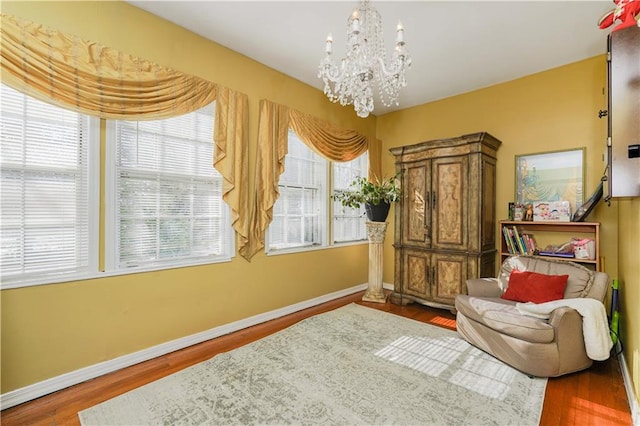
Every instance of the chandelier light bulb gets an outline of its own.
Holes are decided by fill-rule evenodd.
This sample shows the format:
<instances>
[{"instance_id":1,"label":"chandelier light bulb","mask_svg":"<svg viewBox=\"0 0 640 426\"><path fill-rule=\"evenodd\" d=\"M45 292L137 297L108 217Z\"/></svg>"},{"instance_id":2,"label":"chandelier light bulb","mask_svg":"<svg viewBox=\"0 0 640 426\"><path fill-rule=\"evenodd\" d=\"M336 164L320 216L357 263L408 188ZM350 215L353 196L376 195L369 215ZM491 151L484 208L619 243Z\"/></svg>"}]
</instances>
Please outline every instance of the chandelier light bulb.
<instances>
[{"instance_id":1,"label":"chandelier light bulb","mask_svg":"<svg viewBox=\"0 0 640 426\"><path fill-rule=\"evenodd\" d=\"M403 25L399 21L396 30L396 42L390 60L387 60L383 39L382 19L378 11L369 5L368 0L363 0L358 8L354 10L347 21L347 45L345 57L336 62L332 54L333 39L330 33L326 39L325 56L319 65L318 76L324 83L324 92L330 101L346 105L353 105L359 117L367 117L374 109L373 95L376 91L383 106L399 106L399 90L406 86L405 72L411 67L411 59L405 46Z\"/></svg>"},{"instance_id":2,"label":"chandelier light bulb","mask_svg":"<svg viewBox=\"0 0 640 426\"><path fill-rule=\"evenodd\" d=\"M404 27L403 27L401 22L398 22L397 28L396 31L397 35L396 36L396 42L399 43L404 43Z\"/></svg>"},{"instance_id":3,"label":"chandelier light bulb","mask_svg":"<svg viewBox=\"0 0 640 426\"><path fill-rule=\"evenodd\" d=\"M359 12L356 8L352 14L350 21L351 21L351 28L352 32L356 33L360 31L360 21Z\"/></svg>"},{"instance_id":4,"label":"chandelier light bulb","mask_svg":"<svg viewBox=\"0 0 640 426\"><path fill-rule=\"evenodd\" d=\"M325 52L329 55L332 51L332 44L333 40L332 35L333 34L329 33L326 40Z\"/></svg>"}]
</instances>

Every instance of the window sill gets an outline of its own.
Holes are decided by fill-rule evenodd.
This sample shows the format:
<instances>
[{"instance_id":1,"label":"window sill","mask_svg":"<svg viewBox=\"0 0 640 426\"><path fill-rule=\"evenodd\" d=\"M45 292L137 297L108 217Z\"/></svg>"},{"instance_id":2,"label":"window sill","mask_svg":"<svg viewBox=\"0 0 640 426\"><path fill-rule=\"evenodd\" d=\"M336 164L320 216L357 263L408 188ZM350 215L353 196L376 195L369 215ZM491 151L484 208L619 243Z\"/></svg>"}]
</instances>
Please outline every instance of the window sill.
<instances>
[{"instance_id":1,"label":"window sill","mask_svg":"<svg viewBox=\"0 0 640 426\"><path fill-rule=\"evenodd\" d=\"M223 257L225 258L209 259L193 262L169 265L158 265L100 272L76 274L65 274L45 276L36 276L12 282L4 282L0 283L0 290L4 290L53 284L58 284L70 282L90 280L118 276L167 270L194 267L229 262L234 258L230 257Z\"/></svg>"},{"instance_id":2,"label":"window sill","mask_svg":"<svg viewBox=\"0 0 640 426\"><path fill-rule=\"evenodd\" d=\"M331 245L327 246L310 246L289 248L277 249L272 249L266 252L266 256L274 256L307 252L314 251L332 249L340 248L357 245L361 245L368 244L368 240L359 240L361 241L345 242L335 243Z\"/></svg>"}]
</instances>

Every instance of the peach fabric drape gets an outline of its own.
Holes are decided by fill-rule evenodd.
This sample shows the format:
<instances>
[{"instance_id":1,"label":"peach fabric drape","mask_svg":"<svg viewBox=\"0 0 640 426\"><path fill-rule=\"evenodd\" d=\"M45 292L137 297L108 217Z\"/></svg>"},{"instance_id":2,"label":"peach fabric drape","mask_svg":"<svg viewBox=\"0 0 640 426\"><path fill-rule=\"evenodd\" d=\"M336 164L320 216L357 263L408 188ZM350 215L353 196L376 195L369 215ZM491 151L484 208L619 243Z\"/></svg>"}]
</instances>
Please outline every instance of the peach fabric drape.
<instances>
[{"instance_id":1,"label":"peach fabric drape","mask_svg":"<svg viewBox=\"0 0 640 426\"><path fill-rule=\"evenodd\" d=\"M39 24L2 14L1 41L1 60L2 79L4 83L35 98L83 113L103 118L148 120L165 118L192 112L209 104L216 99L216 87L215 83L191 76L80 38L47 28Z\"/></svg>"},{"instance_id":2,"label":"peach fabric drape","mask_svg":"<svg viewBox=\"0 0 640 426\"><path fill-rule=\"evenodd\" d=\"M214 127L215 158L211 160L223 177L223 199L232 209L232 223L239 236L240 249L247 243L250 212L247 197L248 101L247 96L203 79L180 72L56 30L6 14L0 14L0 70L3 83L40 100L82 113L109 119L147 120L167 118L195 111L217 100Z\"/></svg>"},{"instance_id":3,"label":"peach fabric drape","mask_svg":"<svg viewBox=\"0 0 640 426\"><path fill-rule=\"evenodd\" d=\"M261 100L258 135L258 149L256 167L255 194L252 210L250 228L250 242L241 255L250 260L260 249L264 248L266 230L273 218L273 207L279 196L278 181L284 169L284 159L287 153L289 128L293 129L300 139L321 155L333 161L350 161L370 149L369 160L369 177L380 176L380 141L366 137L353 130L341 128L330 123L267 100Z\"/></svg>"},{"instance_id":4,"label":"peach fabric drape","mask_svg":"<svg viewBox=\"0 0 640 426\"><path fill-rule=\"evenodd\" d=\"M248 230L250 215L248 199L248 99L246 95L219 85L215 113L214 137L215 145L213 165L223 175L223 199L230 207L232 211L232 224L239 237L238 245L240 252L244 252L244 248L248 243Z\"/></svg>"},{"instance_id":5,"label":"peach fabric drape","mask_svg":"<svg viewBox=\"0 0 640 426\"><path fill-rule=\"evenodd\" d=\"M367 151L369 152L369 178L373 179L380 176L381 170L381 141L363 135L354 130L342 128L331 123L293 109L285 108L288 119L289 126L300 138L304 142L320 155L332 161L341 162L351 161Z\"/></svg>"},{"instance_id":6,"label":"peach fabric drape","mask_svg":"<svg viewBox=\"0 0 640 426\"><path fill-rule=\"evenodd\" d=\"M249 229L249 243L239 253L249 261L264 246L266 228L273 218L273 207L279 195L278 184L279 177L284 171L285 157L288 151L288 133L289 123L287 107L263 100L260 104L255 184Z\"/></svg>"},{"instance_id":7,"label":"peach fabric drape","mask_svg":"<svg viewBox=\"0 0 640 426\"><path fill-rule=\"evenodd\" d=\"M289 109L287 112L290 126L299 137L308 145L317 152L329 160L343 162L352 160L367 151L368 144L367 137L353 130L341 128L312 116L295 110Z\"/></svg>"}]
</instances>

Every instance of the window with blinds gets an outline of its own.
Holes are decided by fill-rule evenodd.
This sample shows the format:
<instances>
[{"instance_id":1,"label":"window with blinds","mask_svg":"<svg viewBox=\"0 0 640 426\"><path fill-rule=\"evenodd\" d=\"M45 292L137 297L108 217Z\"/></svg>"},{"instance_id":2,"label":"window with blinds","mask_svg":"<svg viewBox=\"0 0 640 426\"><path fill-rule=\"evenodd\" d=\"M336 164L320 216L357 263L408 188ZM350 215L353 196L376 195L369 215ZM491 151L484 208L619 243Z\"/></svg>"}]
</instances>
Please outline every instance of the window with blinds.
<instances>
[{"instance_id":1,"label":"window with blinds","mask_svg":"<svg viewBox=\"0 0 640 426\"><path fill-rule=\"evenodd\" d=\"M113 201L113 208L107 210L110 229L107 253L107 265L109 269L119 270L131 268L157 269L230 259L233 247L233 235L227 206L222 199L222 176L213 168L213 122L215 103L197 111L169 119L149 121L110 121L108 127L109 154L110 192L109 196Z\"/></svg>"},{"instance_id":2,"label":"window with blinds","mask_svg":"<svg viewBox=\"0 0 640 426\"><path fill-rule=\"evenodd\" d=\"M366 153L349 162L331 162L318 155L302 141L298 137L293 131L289 129L288 144L288 152L285 158L285 171L280 177L278 184L280 195L273 208L273 219L268 229L266 251L272 253L302 250L317 247L327 246L329 230L332 223L332 243L341 243L365 241L367 237L365 224L366 218L363 207L359 209L344 208L339 202L332 201L327 190L328 172L332 167L331 193L349 189L350 183L358 176L366 176L368 172L368 154ZM333 203L333 218L328 214L330 203Z\"/></svg>"},{"instance_id":3,"label":"window with blinds","mask_svg":"<svg viewBox=\"0 0 640 426\"><path fill-rule=\"evenodd\" d=\"M97 235L98 175L99 133L97 119L60 108L31 98L4 85L0 85L1 106L0 111L0 211L0 268L3 288L78 278L97 271Z\"/></svg>"},{"instance_id":4,"label":"window with blinds","mask_svg":"<svg viewBox=\"0 0 640 426\"><path fill-rule=\"evenodd\" d=\"M333 241L337 243L366 240L367 236L365 223L366 217L364 205L357 209L345 207L338 201L333 201ZM363 155L349 162L333 162L333 188L332 193L348 190L352 181L359 176L366 177L368 174L368 153L365 152Z\"/></svg>"},{"instance_id":5,"label":"window with blinds","mask_svg":"<svg viewBox=\"0 0 640 426\"><path fill-rule=\"evenodd\" d=\"M329 162L314 152L301 141L294 132L290 130L288 140L288 152L285 158L285 171L280 177L278 186L280 194L273 208L273 219L268 230L268 239L267 250L276 250L318 246L325 245L327 228L326 219L326 200L328 196L325 189L326 185L326 172Z\"/></svg>"}]
</instances>

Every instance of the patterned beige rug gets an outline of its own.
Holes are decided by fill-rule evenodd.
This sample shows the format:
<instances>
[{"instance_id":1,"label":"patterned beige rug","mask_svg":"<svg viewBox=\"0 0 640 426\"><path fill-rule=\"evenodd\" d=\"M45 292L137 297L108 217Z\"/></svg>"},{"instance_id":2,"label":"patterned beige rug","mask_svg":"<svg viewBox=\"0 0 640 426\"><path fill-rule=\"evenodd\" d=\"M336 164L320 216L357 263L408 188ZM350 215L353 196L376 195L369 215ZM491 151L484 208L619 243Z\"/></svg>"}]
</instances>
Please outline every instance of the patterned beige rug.
<instances>
[{"instance_id":1,"label":"patterned beige rug","mask_svg":"<svg viewBox=\"0 0 640 426\"><path fill-rule=\"evenodd\" d=\"M451 331L358 305L353 304L309 318L285 330L186 369L78 413L83 425L133 425L320 424L354 425L358 424L441 425L538 425L547 381L539 378L532 379L471 346Z\"/></svg>"}]
</instances>

